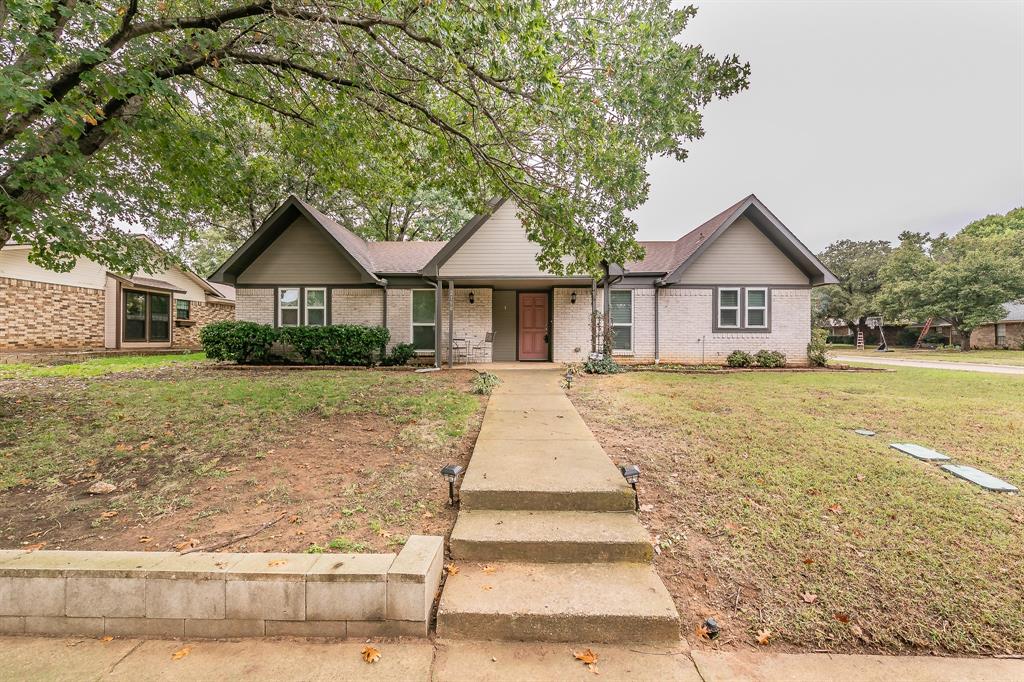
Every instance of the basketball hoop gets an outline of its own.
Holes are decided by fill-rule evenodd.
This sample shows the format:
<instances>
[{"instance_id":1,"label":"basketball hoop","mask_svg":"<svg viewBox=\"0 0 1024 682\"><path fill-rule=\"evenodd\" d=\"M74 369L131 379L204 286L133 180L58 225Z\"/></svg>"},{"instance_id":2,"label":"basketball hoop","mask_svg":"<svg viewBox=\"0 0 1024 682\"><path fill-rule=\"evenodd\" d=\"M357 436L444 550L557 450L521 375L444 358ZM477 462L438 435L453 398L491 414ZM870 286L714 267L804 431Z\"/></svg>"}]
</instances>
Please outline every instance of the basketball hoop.
<instances>
[{"instance_id":1,"label":"basketball hoop","mask_svg":"<svg viewBox=\"0 0 1024 682\"><path fill-rule=\"evenodd\" d=\"M881 316L869 316L865 318L865 323L867 327L871 329L875 329L881 327L883 321Z\"/></svg>"}]
</instances>

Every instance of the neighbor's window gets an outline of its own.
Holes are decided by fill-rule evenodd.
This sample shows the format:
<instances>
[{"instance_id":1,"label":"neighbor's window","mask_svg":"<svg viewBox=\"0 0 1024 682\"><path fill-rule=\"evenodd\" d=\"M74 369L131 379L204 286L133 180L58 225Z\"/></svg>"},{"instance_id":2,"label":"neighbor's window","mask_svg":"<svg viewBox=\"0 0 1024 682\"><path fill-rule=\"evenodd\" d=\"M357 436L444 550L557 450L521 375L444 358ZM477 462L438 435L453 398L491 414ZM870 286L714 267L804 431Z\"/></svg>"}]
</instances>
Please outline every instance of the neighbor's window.
<instances>
[{"instance_id":1,"label":"neighbor's window","mask_svg":"<svg viewBox=\"0 0 1024 682\"><path fill-rule=\"evenodd\" d=\"M995 330L995 346L1006 346L1006 323L997 323Z\"/></svg>"},{"instance_id":2,"label":"neighbor's window","mask_svg":"<svg viewBox=\"0 0 1024 682\"><path fill-rule=\"evenodd\" d=\"M435 292L431 290L412 290L412 344L416 350L435 350Z\"/></svg>"},{"instance_id":3,"label":"neighbor's window","mask_svg":"<svg viewBox=\"0 0 1024 682\"><path fill-rule=\"evenodd\" d=\"M740 316L740 289L718 289L718 326L724 328L738 328Z\"/></svg>"},{"instance_id":4,"label":"neighbor's window","mask_svg":"<svg viewBox=\"0 0 1024 682\"><path fill-rule=\"evenodd\" d=\"M149 298L149 341L170 341L170 295L148 294Z\"/></svg>"},{"instance_id":5,"label":"neighbor's window","mask_svg":"<svg viewBox=\"0 0 1024 682\"><path fill-rule=\"evenodd\" d=\"M610 294L610 311L611 315L613 350L632 350L633 290L612 290Z\"/></svg>"},{"instance_id":6,"label":"neighbor's window","mask_svg":"<svg viewBox=\"0 0 1024 682\"><path fill-rule=\"evenodd\" d=\"M310 288L305 290L305 324L311 326L324 326L326 323L326 289L322 288Z\"/></svg>"},{"instance_id":7,"label":"neighbor's window","mask_svg":"<svg viewBox=\"0 0 1024 682\"><path fill-rule=\"evenodd\" d=\"M299 316L300 310L299 302L300 290L297 288L281 288L278 294L279 298L278 305L279 309L278 326L284 327L291 326L298 326L300 318Z\"/></svg>"},{"instance_id":8,"label":"neighbor's window","mask_svg":"<svg viewBox=\"0 0 1024 682\"><path fill-rule=\"evenodd\" d=\"M190 301L186 299L176 299L175 303L176 307L176 319L182 320L186 320L190 319Z\"/></svg>"},{"instance_id":9,"label":"neighbor's window","mask_svg":"<svg viewBox=\"0 0 1024 682\"><path fill-rule=\"evenodd\" d=\"M125 290L123 295L124 305L124 321L123 340L128 342L137 341L170 341L170 295L139 291Z\"/></svg>"},{"instance_id":10,"label":"neighbor's window","mask_svg":"<svg viewBox=\"0 0 1024 682\"><path fill-rule=\"evenodd\" d=\"M746 298L746 313L745 311L746 322L745 326L749 328L760 328L767 327L767 289L761 288L749 288L745 290Z\"/></svg>"},{"instance_id":11,"label":"neighbor's window","mask_svg":"<svg viewBox=\"0 0 1024 682\"><path fill-rule=\"evenodd\" d=\"M124 291L124 341L145 341L147 337L147 325L146 321L147 303L147 297L144 292Z\"/></svg>"}]
</instances>

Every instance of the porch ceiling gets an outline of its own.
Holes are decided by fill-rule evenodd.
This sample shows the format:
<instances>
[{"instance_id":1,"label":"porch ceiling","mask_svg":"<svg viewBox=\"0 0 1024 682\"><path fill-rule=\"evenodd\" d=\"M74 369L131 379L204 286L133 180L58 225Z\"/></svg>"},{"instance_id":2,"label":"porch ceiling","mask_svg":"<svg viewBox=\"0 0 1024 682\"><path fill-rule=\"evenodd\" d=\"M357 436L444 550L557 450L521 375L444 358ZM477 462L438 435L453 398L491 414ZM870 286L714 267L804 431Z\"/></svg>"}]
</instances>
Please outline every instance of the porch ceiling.
<instances>
[{"instance_id":1,"label":"porch ceiling","mask_svg":"<svg viewBox=\"0 0 1024 682\"><path fill-rule=\"evenodd\" d=\"M486 287L500 290L537 289L545 289L553 287L580 287L589 288L593 281L590 277L567 278L554 277L538 278L462 278L441 278L445 285L450 280L455 282L456 287Z\"/></svg>"}]
</instances>

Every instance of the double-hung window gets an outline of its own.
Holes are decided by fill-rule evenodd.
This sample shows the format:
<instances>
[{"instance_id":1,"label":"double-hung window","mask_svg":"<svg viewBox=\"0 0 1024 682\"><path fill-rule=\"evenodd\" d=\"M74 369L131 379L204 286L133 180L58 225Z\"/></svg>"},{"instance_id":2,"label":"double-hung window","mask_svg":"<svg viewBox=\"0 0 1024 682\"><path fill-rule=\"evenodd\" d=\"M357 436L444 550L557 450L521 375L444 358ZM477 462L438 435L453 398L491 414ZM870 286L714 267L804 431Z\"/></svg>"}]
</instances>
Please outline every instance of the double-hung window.
<instances>
[{"instance_id":1,"label":"double-hung window","mask_svg":"<svg viewBox=\"0 0 1024 682\"><path fill-rule=\"evenodd\" d=\"M282 288L278 290L278 327L300 326L300 288Z\"/></svg>"},{"instance_id":2,"label":"double-hung window","mask_svg":"<svg viewBox=\"0 0 1024 682\"><path fill-rule=\"evenodd\" d=\"M190 320L190 305L191 301L187 299L175 299L176 319L181 320Z\"/></svg>"},{"instance_id":3,"label":"double-hung window","mask_svg":"<svg viewBox=\"0 0 1024 682\"><path fill-rule=\"evenodd\" d=\"M995 327L995 345L998 347L1002 347L1007 345L1006 334L1006 323L997 323Z\"/></svg>"},{"instance_id":4,"label":"double-hung window","mask_svg":"<svg viewBox=\"0 0 1024 682\"><path fill-rule=\"evenodd\" d=\"M748 328L767 328L767 289L763 288L747 288L745 291L745 326Z\"/></svg>"},{"instance_id":5,"label":"double-hung window","mask_svg":"<svg viewBox=\"0 0 1024 682\"><path fill-rule=\"evenodd\" d=\"M629 289L620 289L610 291L610 307L612 331L612 345L613 351L632 351L633 301L633 291Z\"/></svg>"},{"instance_id":6,"label":"double-hung window","mask_svg":"<svg viewBox=\"0 0 1024 682\"><path fill-rule=\"evenodd\" d=\"M412 290L412 344L417 351L435 351L435 326L436 302L434 290Z\"/></svg>"},{"instance_id":7,"label":"double-hung window","mask_svg":"<svg viewBox=\"0 0 1024 682\"><path fill-rule=\"evenodd\" d=\"M761 286L739 287L720 287L715 292L714 329L721 332L738 331L767 333L770 329L770 291L768 287Z\"/></svg>"},{"instance_id":8,"label":"double-hung window","mask_svg":"<svg viewBox=\"0 0 1024 682\"><path fill-rule=\"evenodd\" d=\"M310 326L325 326L327 317L326 312L326 288L308 288L304 290L305 300L305 325Z\"/></svg>"}]
</instances>

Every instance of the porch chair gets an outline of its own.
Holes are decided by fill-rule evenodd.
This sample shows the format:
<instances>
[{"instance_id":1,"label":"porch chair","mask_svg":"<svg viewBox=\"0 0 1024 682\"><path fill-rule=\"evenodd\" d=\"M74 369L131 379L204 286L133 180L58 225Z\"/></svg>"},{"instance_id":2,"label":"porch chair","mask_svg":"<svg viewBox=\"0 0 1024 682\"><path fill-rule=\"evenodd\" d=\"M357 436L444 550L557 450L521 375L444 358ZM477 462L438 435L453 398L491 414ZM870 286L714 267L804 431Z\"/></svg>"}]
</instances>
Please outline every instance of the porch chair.
<instances>
[{"instance_id":1,"label":"porch chair","mask_svg":"<svg viewBox=\"0 0 1024 682\"><path fill-rule=\"evenodd\" d=\"M486 351L493 345L494 335L494 331L487 331L483 340L478 342L471 347L470 352L470 361L475 362L484 359L487 355Z\"/></svg>"}]
</instances>

